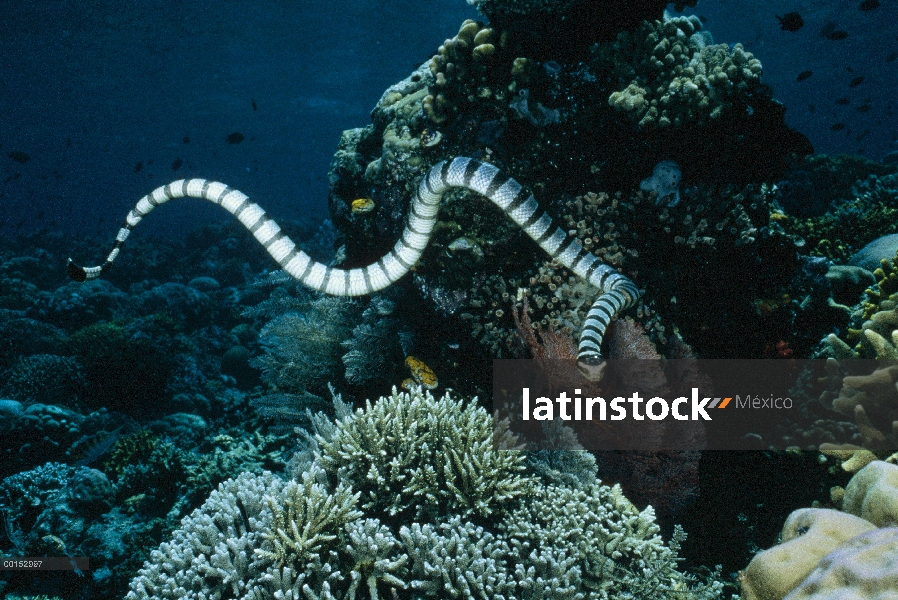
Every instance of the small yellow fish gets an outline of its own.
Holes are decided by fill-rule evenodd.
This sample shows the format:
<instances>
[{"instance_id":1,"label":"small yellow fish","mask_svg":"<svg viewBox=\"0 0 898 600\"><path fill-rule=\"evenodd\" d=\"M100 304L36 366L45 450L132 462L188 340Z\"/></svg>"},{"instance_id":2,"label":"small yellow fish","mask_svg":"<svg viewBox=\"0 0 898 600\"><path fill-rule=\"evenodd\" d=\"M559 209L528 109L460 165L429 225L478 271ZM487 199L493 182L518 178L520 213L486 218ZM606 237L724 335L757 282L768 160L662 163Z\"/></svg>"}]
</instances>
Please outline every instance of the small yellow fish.
<instances>
[{"instance_id":1,"label":"small yellow fish","mask_svg":"<svg viewBox=\"0 0 898 600\"><path fill-rule=\"evenodd\" d=\"M375 204L373 200L369 198L358 198L353 200L351 204L351 209L353 213L358 214L362 214L371 212L375 208Z\"/></svg>"},{"instance_id":2,"label":"small yellow fish","mask_svg":"<svg viewBox=\"0 0 898 600\"><path fill-rule=\"evenodd\" d=\"M46 535L42 537L43 541L49 545L54 547L58 552L66 553L65 543L62 539L54 535Z\"/></svg>"},{"instance_id":3,"label":"small yellow fish","mask_svg":"<svg viewBox=\"0 0 898 600\"><path fill-rule=\"evenodd\" d=\"M416 383L429 390L438 387L438 380L433 370L422 361L412 356L408 356L405 361L406 365L410 368L412 377Z\"/></svg>"}]
</instances>

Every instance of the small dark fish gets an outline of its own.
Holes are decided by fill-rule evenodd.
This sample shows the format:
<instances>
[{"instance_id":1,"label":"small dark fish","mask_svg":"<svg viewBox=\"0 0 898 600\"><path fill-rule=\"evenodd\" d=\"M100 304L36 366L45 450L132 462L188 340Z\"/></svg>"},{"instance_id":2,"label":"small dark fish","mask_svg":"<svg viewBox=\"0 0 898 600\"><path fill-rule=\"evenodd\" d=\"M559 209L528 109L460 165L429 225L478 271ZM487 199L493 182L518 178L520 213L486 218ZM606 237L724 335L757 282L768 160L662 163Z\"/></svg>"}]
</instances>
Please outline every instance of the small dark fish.
<instances>
[{"instance_id":1,"label":"small dark fish","mask_svg":"<svg viewBox=\"0 0 898 600\"><path fill-rule=\"evenodd\" d=\"M845 128L845 124L843 123L837 123L833 125L829 128L833 131L839 131Z\"/></svg>"},{"instance_id":2,"label":"small dark fish","mask_svg":"<svg viewBox=\"0 0 898 600\"><path fill-rule=\"evenodd\" d=\"M860 3L859 8L862 11L869 11L874 10L880 6L880 0L865 0Z\"/></svg>"},{"instance_id":3,"label":"small dark fish","mask_svg":"<svg viewBox=\"0 0 898 600\"><path fill-rule=\"evenodd\" d=\"M810 104L808 104L808 111L812 113L814 113L816 109L816 105L812 103Z\"/></svg>"},{"instance_id":4,"label":"small dark fish","mask_svg":"<svg viewBox=\"0 0 898 600\"><path fill-rule=\"evenodd\" d=\"M4 183L7 183L21 177L21 173L20 172L16 172L4 178Z\"/></svg>"},{"instance_id":5,"label":"small dark fish","mask_svg":"<svg viewBox=\"0 0 898 600\"><path fill-rule=\"evenodd\" d=\"M781 30L793 32L797 31L805 25L802 16L797 12L790 12L782 16L775 15L781 24Z\"/></svg>"},{"instance_id":6,"label":"small dark fish","mask_svg":"<svg viewBox=\"0 0 898 600\"><path fill-rule=\"evenodd\" d=\"M886 62L894 62L897 58L898 60L898 52L897 52L892 51L886 58Z\"/></svg>"},{"instance_id":7,"label":"small dark fish","mask_svg":"<svg viewBox=\"0 0 898 600\"><path fill-rule=\"evenodd\" d=\"M836 41L845 39L848 37L848 33L843 30L833 30L830 34L826 36L829 40Z\"/></svg>"},{"instance_id":8,"label":"small dark fish","mask_svg":"<svg viewBox=\"0 0 898 600\"><path fill-rule=\"evenodd\" d=\"M71 148L72 144L72 142L71 138L67 138L65 144L66 148Z\"/></svg>"},{"instance_id":9,"label":"small dark fish","mask_svg":"<svg viewBox=\"0 0 898 600\"><path fill-rule=\"evenodd\" d=\"M228 135L224 140L229 144L238 144L242 142L245 138L240 132L235 132Z\"/></svg>"},{"instance_id":10,"label":"small dark fish","mask_svg":"<svg viewBox=\"0 0 898 600\"><path fill-rule=\"evenodd\" d=\"M813 75L813 71L809 70L805 70L798 74L796 81L800 82L805 80L809 78Z\"/></svg>"},{"instance_id":11,"label":"small dark fish","mask_svg":"<svg viewBox=\"0 0 898 600\"><path fill-rule=\"evenodd\" d=\"M39 211L36 218L39 220L43 219L45 213L42 209L41 211Z\"/></svg>"},{"instance_id":12,"label":"small dark fish","mask_svg":"<svg viewBox=\"0 0 898 600\"><path fill-rule=\"evenodd\" d=\"M847 97L843 97L836 100L835 103L839 105L847 105L850 103L850 99Z\"/></svg>"},{"instance_id":13,"label":"small dark fish","mask_svg":"<svg viewBox=\"0 0 898 600\"><path fill-rule=\"evenodd\" d=\"M25 164L29 161L31 157L27 153L19 151L11 151L6 155L11 159L21 164Z\"/></svg>"},{"instance_id":14,"label":"small dark fish","mask_svg":"<svg viewBox=\"0 0 898 600\"><path fill-rule=\"evenodd\" d=\"M865 79L862 75L857 77L853 78L849 84L850 87L856 87L861 84L864 80Z\"/></svg>"},{"instance_id":15,"label":"small dark fish","mask_svg":"<svg viewBox=\"0 0 898 600\"><path fill-rule=\"evenodd\" d=\"M173 171L177 171L183 164L183 160L179 158L178 158L173 161L171 167Z\"/></svg>"},{"instance_id":16,"label":"small dark fish","mask_svg":"<svg viewBox=\"0 0 898 600\"><path fill-rule=\"evenodd\" d=\"M92 440L93 443L87 447L82 458L72 465L77 467L84 466L93 462L108 452L121 437L120 433L125 426L123 425L114 430L100 440Z\"/></svg>"},{"instance_id":17,"label":"small dark fish","mask_svg":"<svg viewBox=\"0 0 898 600\"><path fill-rule=\"evenodd\" d=\"M135 173L139 173L142 170L143 166L143 162L137 162L135 166L134 167L134 171Z\"/></svg>"},{"instance_id":18,"label":"small dark fish","mask_svg":"<svg viewBox=\"0 0 898 600\"><path fill-rule=\"evenodd\" d=\"M864 113L869 111L871 107L870 103L866 103L854 109L858 112Z\"/></svg>"},{"instance_id":19,"label":"small dark fish","mask_svg":"<svg viewBox=\"0 0 898 600\"><path fill-rule=\"evenodd\" d=\"M702 24L707 23L708 19L706 16L700 15L699 14L699 19Z\"/></svg>"},{"instance_id":20,"label":"small dark fish","mask_svg":"<svg viewBox=\"0 0 898 600\"><path fill-rule=\"evenodd\" d=\"M256 101L253 99L251 99L251 102L252 108L255 112L258 109Z\"/></svg>"},{"instance_id":21,"label":"small dark fish","mask_svg":"<svg viewBox=\"0 0 898 600\"><path fill-rule=\"evenodd\" d=\"M190 143L190 139L188 136L184 136L182 140L184 144L186 144Z\"/></svg>"}]
</instances>

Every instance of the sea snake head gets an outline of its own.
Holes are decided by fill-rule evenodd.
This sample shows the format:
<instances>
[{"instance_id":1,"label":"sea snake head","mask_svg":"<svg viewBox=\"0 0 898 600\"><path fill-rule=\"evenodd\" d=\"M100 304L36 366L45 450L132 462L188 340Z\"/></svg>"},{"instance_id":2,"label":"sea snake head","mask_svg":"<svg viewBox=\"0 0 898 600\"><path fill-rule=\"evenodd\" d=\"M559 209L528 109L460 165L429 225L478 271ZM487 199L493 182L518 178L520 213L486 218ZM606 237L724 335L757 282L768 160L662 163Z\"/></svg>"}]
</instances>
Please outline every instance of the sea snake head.
<instances>
[{"instance_id":1,"label":"sea snake head","mask_svg":"<svg viewBox=\"0 0 898 600\"><path fill-rule=\"evenodd\" d=\"M590 381L596 382L602 379L607 363L600 355L596 354L579 357L577 362L578 370L584 377Z\"/></svg>"}]
</instances>

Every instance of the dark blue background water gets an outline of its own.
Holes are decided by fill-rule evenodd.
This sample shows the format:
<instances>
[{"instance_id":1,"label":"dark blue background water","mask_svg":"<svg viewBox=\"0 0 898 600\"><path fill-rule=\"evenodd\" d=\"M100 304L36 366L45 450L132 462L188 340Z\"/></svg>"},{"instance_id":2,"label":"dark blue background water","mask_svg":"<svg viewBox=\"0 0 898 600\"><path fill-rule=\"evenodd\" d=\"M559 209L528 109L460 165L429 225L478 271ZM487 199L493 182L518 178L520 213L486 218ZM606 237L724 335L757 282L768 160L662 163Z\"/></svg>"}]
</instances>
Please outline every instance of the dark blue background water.
<instances>
[{"instance_id":1,"label":"dark blue background water","mask_svg":"<svg viewBox=\"0 0 898 600\"><path fill-rule=\"evenodd\" d=\"M369 124L368 113L387 86L407 76L468 18L477 15L463 0L303 1L49 0L19 2L1 0L0 23L0 236L44 227L112 236L137 198L173 179L195 176L221 180L248 193L276 217L319 219L326 215L327 169L342 130ZM896 0L884 0L875 11L859 11L858 2L707 0L695 7L718 42L743 42L764 64L764 80L788 107L787 121L810 138L819 152L861 152L876 160L897 149L898 61L886 61L898 48ZM139 235L174 234L213 218L226 218L222 210L188 199L158 210L140 228ZM806 25L796 33L782 31L774 15L800 10ZM850 35L834 42L819 33L831 23ZM22 165L8 156L9 152L24 152L31 158ZM227 144L225 137L237 131L246 138L238 144ZM796 82L798 72L814 71L807 80ZM865 81L852 88L848 83L861 75ZM850 98L847 106L834 103L840 97Z\"/></svg>"}]
</instances>

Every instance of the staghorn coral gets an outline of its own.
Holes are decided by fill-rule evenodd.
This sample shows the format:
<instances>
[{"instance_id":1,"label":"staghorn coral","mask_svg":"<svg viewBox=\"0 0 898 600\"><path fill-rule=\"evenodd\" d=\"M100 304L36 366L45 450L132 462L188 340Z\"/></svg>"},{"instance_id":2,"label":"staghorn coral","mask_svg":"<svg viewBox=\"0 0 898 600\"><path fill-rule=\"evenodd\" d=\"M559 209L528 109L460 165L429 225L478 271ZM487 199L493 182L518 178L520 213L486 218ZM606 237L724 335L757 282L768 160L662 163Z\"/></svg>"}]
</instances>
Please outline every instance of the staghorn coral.
<instances>
[{"instance_id":1,"label":"staghorn coral","mask_svg":"<svg viewBox=\"0 0 898 600\"><path fill-rule=\"evenodd\" d=\"M341 536L344 526L363 515L355 507L359 497L359 491L353 495L348 486L340 484L331 492L315 480L315 473L311 471L304 474L302 482L292 481L287 484L282 493L282 498L265 498L272 513L271 522L263 534L264 543L261 549L256 549L254 553L264 561L270 562L279 568L288 564L307 568L322 561L321 554Z\"/></svg>"},{"instance_id":2,"label":"staghorn coral","mask_svg":"<svg viewBox=\"0 0 898 600\"><path fill-rule=\"evenodd\" d=\"M505 560L509 552L507 542L471 522L465 522L457 514L448 521L437 526L417 523L402 528L401 534L405 547L409 550L410 576L410 588L426 597L491 598L504 597L513 593L515 585L510 579Z\"/></svg>"},{"instance_id":3,"label":"staghorn coral","mask_svg":"<svg viewBox=\"0 0 898 600\"><path fill-rule=\"evenodd\" d=\"M266 472L260 475L246 473L220 484L203 505L181 521L181 527L174 532L171 541L163 543L150 557L131 584L131 590L126 597L130 600L141 598L162 598L198 600L245 597L255 568L254 550L261 547L265 524L271 523L271 513L265 499L270 496L279 497L287 484L270 473Z\"/></svg>"},{"instance_id":4,"label":"staghorn coral","mask_svg":"<svg viewBox=\"0 0 898 600\"><path fill-rule=\"evenodd\" d=\"M704 124L721 118L757 87L761 72L761 63L738 43L731 51L727 45L709 45L708 38L702 35L700 20L695 16L643 22L634 32L621 32L614 43L599 44L594 52L597 71L610 71L619 88L608 97L609 105L624 113L641 128L657 128L678 127L687 123Z\"/></svg>"}]
</instances>

